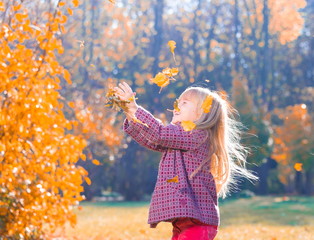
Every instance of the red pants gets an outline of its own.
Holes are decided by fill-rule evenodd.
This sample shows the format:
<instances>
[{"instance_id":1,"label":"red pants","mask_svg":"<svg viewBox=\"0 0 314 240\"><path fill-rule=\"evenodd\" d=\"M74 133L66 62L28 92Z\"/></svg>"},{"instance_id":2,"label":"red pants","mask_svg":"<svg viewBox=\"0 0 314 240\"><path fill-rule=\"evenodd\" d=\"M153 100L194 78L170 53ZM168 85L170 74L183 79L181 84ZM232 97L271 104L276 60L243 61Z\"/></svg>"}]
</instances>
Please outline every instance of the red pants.
<instances>
[{"instance_id":1,"label":"red pants","mask_svg":"<svg viewBox=\"0 0 314 240\"><path fill-rule=\"evenodd\" d=\"M192 218L177 218L172 222L173 228L173 235L171 240L213 240L215 237L217 233L217 226L208 225L204 224L197 220Z\"/></svg>"}]
</instances>

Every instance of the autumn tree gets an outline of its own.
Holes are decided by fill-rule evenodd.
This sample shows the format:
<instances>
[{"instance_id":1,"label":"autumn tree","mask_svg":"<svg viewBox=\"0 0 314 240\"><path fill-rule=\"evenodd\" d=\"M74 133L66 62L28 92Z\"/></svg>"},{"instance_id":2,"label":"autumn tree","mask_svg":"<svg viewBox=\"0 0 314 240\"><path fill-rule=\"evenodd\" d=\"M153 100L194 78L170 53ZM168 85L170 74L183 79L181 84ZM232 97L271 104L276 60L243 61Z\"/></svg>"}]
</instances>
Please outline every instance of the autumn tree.
<instances>
[{"instance_id":1,"label":"autumn tree","mask_svg":"<svg viewBox=\"0 0 314 240\"><path fill-rule=\"evenodd\" d=\"M307 111L307 107L304 103L299 105L290 106L285 109L276 109L274 112L281 122L279 121L274 129L275 133L274 139L275 145L273 156L279 164L278 168L280 181L285 185L287 193L296 192L310 194L312 193L314 164L313 163L314 142L313 133L313 120Z\"/></svg>"},{"instance_id":2,"label":"autumn tree","mask_svg":"<svg viewBox=\"0 0 314 240\"><path fill-rule=\"evenodd\" d=\"M68 222L75 225L76 217L72 210L75 205L84 198L81 194L83 179L89 180L85 169L76 166L77 161L84 156L82 152L87 143L81 136L71 133L74 122L67 119L64 114L64 109L69 108L66 101L60 94L61 83L65 81L71 84L70 73L57 62L56 54L62 54L64 50L60 37L65 31L64 24L68 19L64 12L70 11L79 3L76 1L64 2L60 1L0 1L0 105L0 221L0 236L5 239L44 239L51 232Z\"/></svg>"},{"instance_id":3,"label":"autumn tree","mask_svg":"<svg viewBox=\"0 0 314 240\"><path fill-rule=\"evenodd\" d=\"M247 79L239 74L235 74L233 81L232 94L232 101L233 105L239 113L241 123L244 125L245 129L244 128L245 133L243 137L243 144L249 149L250 153L248 157L248 161L250 164L249 168L253 169L259 172L258 168L262 165L269 166L269 157L272 149L272 145L270 139L271 135L270 123L264 119L265 114L255 105L251 94L247 86ZM269 169L264 167L265 171L262 173L260 173L259 192L264 194L268 192L267 185L267 177Z\"/></svg>"}]
</instances>

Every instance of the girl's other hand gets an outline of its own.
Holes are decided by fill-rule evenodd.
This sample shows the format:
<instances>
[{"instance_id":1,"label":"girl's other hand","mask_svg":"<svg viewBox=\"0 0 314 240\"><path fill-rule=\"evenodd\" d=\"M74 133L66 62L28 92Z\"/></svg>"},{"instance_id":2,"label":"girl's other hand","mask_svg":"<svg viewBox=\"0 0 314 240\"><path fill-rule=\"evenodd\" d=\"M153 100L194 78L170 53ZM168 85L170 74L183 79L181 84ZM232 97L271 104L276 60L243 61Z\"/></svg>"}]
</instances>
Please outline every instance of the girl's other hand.
<instances>
[{"instance_id":1,"label":"girl's other hand","mask_svg":"<svg viewBox=\"0 0 314 240\"><path fill-rule=\"evenodd\" d=\"M136 94L126 82L123 82L118 84L118 87L116 87L113 89L117 92L116 93L120 99L126 101L130 101L127 106L129 108L125 112L127 116L129 115L132 117L134 117L136 110L137 112L138 106L135 100L135 96Z\"/></svg>"}]
</instances>

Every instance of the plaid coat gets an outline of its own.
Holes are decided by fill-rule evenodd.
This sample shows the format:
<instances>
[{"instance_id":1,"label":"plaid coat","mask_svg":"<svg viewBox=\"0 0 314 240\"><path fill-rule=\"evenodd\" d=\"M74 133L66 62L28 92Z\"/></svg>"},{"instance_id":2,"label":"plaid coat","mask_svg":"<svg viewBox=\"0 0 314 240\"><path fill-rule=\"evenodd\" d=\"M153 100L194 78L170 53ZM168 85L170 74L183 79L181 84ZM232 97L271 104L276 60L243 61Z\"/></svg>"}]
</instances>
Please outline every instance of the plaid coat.
<instances>
[{"instance_id":1,"label":"plaid coat","mask_svg":"<svg viewBox=\"0 0 314 240\"><path fill-rule=\"evenodd\" d=\"M208 155L209 149L209 142L207 130L194 130L190 132L184 131L180 124L170 124L167 126L162 125L160 121L155 118L147 111L140 106L135 114L138 119L148 126L131 121L125 120L123 127L124 131L128 134L141 145L155 151L158 151L162 153L157 180L150 204L148 223L155 228L160 221L172 221L172 219L180 217L189 217L197 219L206 224L217 226L219 225L219 213L218 202L214 180L209 171L209 166L205 166L189 181L189 177L192 173Z\"/></svg>"}]
</instances>

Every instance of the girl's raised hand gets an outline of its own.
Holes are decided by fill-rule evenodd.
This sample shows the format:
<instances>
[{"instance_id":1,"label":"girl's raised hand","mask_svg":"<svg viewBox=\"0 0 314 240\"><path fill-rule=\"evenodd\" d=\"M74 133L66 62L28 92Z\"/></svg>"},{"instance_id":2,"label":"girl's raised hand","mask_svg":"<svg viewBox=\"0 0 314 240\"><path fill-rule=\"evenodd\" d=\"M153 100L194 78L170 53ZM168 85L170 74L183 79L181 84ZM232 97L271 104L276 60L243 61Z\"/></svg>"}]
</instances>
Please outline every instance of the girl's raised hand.
<instances>
[{"instance_id":1,"label":"girl's raised hand","mask_svg":"<svg viewBox=\"0 0 314 240\"><path fill-rule=\"evenodd\" d=\"M120 99L125 101L129 101L130 103L127 104L127 110L125 111L126 115L134 116L135 113L138 108L138 106L135 100L135 96L136 94L126 82L121 82L123 83L119 83L117 87L113 88Z\"/></svg>"}]
</instances>

